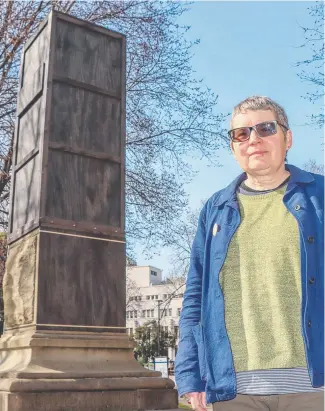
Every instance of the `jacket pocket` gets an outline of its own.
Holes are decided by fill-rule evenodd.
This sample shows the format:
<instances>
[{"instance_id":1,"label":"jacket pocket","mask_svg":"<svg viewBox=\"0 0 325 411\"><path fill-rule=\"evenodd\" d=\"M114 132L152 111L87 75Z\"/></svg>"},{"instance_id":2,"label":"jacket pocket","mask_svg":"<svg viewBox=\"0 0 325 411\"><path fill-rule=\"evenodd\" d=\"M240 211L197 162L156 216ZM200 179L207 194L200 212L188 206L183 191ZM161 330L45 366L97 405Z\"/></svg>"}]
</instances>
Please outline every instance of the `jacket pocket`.
<instances>
[{"instance_id":1,"label":"jacket pocket","mask_svg":"<svg viewBox=\"0 0 325 411\"><path fill-rule=\"evenodd\" d=\"M200 377L201 375L202 380L206 380L206 359L204 341L202 324L200 323L195 326L194 326L192 330L193 332L194 338L196 342L198 350L198 356L200 372Z\"/></svg>"}]
</instances>

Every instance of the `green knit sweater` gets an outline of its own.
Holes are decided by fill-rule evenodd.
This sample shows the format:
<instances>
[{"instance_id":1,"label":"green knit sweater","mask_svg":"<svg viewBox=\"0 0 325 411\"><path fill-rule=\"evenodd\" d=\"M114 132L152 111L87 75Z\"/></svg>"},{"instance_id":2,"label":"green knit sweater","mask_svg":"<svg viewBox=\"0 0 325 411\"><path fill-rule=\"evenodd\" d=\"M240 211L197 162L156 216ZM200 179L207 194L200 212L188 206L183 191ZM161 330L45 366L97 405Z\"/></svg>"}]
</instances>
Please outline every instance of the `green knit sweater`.
<instances>
[{"instance_id":1,"label":"green knit sweater","mask_svg":"<svg viewBox=\"0 0 325 411\"><path fill-rule=\"evenodd\" d=\"M241 217L241 223L230 244L225 262L220 273L220 284L224 294L226 326L231 345L236 372L262 369L307 367L301 333L301 285L299 232L297 222L287 210L282 201L286 186L275 191L265 194L251 196L238 194Z\"/></svg>"}]
</instances>

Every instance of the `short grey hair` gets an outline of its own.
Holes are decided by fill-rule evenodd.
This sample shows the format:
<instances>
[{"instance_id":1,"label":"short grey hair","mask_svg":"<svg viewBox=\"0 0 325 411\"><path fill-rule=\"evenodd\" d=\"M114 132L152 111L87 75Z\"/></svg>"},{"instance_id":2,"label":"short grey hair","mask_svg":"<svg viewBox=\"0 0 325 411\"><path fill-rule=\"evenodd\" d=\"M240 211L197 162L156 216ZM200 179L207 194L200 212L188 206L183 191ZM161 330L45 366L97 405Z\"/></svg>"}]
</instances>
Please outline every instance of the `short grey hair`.
<instances>
[{"instance_id":1,"label":"short grey hair","mask_svg":"<svg viewBox=\"0 0 325 411\"><path fill-rule=\"evenodd\" d=\"M273 100L267 97L263 96L253 96L247 98L234 107L232 114L231 121L231 125L235 116L241 113L243 114L248 110L254 111L261 110L269 110L273 111L275 115L277 120L289 129L288 117L284 109L277 103Z\"/></svg>"}]
</instances>

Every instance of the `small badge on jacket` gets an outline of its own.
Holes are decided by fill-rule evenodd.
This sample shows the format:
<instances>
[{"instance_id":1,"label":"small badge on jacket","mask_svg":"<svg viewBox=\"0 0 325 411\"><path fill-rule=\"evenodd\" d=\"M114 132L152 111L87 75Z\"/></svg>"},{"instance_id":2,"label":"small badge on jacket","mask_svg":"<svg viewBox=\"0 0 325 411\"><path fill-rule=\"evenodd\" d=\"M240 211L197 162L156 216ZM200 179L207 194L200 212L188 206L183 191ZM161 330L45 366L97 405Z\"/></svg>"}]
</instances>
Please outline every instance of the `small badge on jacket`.
<instances>
[{"instance_id":1,"label":"small badge on jacket","mask_svg":"<svg viewBox=\"0 0 325 411\"><path fill-rule=\"evenodd\" d=\"M213 236L216 236L217 232L221 229L220 228L218 224L214 224L213 229Z\"/></svg>"}]
</instances>

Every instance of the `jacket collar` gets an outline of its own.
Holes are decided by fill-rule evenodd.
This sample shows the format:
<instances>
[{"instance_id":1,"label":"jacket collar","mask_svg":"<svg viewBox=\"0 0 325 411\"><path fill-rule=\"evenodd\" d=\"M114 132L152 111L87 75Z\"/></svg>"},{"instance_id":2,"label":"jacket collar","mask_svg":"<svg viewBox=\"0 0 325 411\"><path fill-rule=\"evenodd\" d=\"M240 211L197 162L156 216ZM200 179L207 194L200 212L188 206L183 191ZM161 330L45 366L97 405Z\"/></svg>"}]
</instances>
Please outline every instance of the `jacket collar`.
<instances>
[{"instance_id":1,"label":"jacket collar","mask_svg":"<svg viewBox=\"0 0 325 411\"><path fill-rule=\"evenodd\" d=\"M219 194L215 199L213 205L219 206L228 201L235 200L236 196L237 188L241 183L242 181L246 179L246 173L242 173L225 188ZM292 165L286 164L285 167L290 173L290 177L288 185L291 187L298 184L307 184L313 182L314 178L312 174Z\"/></svg>"}]
</instances>

